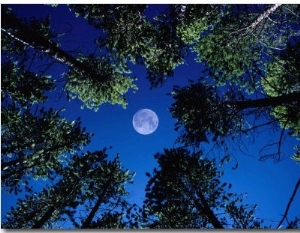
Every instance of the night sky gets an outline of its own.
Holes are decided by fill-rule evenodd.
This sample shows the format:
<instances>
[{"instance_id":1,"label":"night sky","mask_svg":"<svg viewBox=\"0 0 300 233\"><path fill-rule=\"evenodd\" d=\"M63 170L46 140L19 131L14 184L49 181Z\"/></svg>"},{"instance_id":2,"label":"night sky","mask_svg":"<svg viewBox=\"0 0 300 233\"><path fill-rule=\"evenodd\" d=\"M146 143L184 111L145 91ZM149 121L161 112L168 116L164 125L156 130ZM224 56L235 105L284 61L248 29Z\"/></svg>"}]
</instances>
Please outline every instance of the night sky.
<instances>
[{"instance_id":1,"label":"night sky","mask_svg":"<svg viewBox=\"0 0 300 233\"><path fill-rule=\"evenodd\" d=\"M146 172L152 173L157 164L154 158L154 153L163 152L163 148L171 148L181 146L174 143L179 133L173 130L176 119L172 118L168 110L173 102L172 96L166 94L172 91L173 85L184 86L188 85L188 79L196 80L201 76L201 72L204 68L203 65L194 61L195 54L189 53L186 64L177 67L174 73L174 77L169 78L161 87L150 89L150 84L146 77L146 69L141 66L131 66L133 75L137 77L136 83L139 89L136 93L128 92L127 97L128 105L126 109L116 105L101 105L98 112L87 108L81 109L81 102L77 99L68 102L64 93L59 86L54 92L49 93L49 98L46 103L46 107L52 107L56 110L66 106L66 110L62 115L69 120L73 120L80 116L82 120L82 125L86 127L87 131L95 134L90 144L81 151L93 151L112 146L112 148L107 151L111 159L119 152L122 165L126 168L137 173L134 180L134 184L128 185L127 189L130 193L130 201L136 203L141 206L145 195L144 191L147 181ZM270 220L280 221L295 185L300 175L300 169L296 162L289 158L294 152L293 148L297 139L287 139L283 149L288 158L276 164L272 159L262 162L258 160L258 150L278 134L268 131L258 135L254 143L245 141L244 154L235 145L231 162L222 167L225 173L222 180L232 183L232 192L241 193L248 193L248 197L244 199L244 203L258 204L257 217ZM58 38L64 50L79 50L91 53L96 49L93 41L97 36L98 32L83 19L75 17L74 12L70 12L67 6L61 5L55 8L45 5L13 5L13 11L20 17L34 16L38 18L47 14L51 15L51 25L55 31L64 33L69 30L71 25L73 30ZM137 133L132 126L132 120L134 113L143 108L152 109L159 117L159 125L156 131L149 135L142 135ZM2 220L6 213L15 202L17 197L9 195L2 191L1 203L1 211ZM300 193L297 193L288 215L289 219L293 220L295 216L299 215ZM62 65L55 65L48 72L54 79L59 80L66 67ZM151 16L165 7L153 5L147 11ZM265 221L266 225L276 226L278 222ZM211 145L204 144L204 153L211 149ZM40 187L46 182L39 180L34 184ZM236 159L239 165L238 169L234 170L232 168L236 163Z\"/></svg>"}]
</instances>

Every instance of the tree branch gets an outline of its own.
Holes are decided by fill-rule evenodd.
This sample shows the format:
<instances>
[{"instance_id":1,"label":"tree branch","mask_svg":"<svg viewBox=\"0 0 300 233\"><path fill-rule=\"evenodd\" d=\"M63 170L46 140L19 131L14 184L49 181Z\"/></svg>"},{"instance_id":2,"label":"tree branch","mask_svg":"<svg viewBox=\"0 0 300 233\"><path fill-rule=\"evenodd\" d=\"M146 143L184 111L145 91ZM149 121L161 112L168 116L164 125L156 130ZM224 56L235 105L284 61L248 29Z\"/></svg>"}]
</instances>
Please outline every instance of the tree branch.
<instances>
[{"instance_id":1,"label":"tree branch","mask_svg":"<svg viewBox=\"0 0 300 233\"><path fill-rule=\"evenodd\" d=\"M274 97L270 97L259 99L252 100L238 101L227 101L223 103L222 104L222 105L227 106L234 107L239 110L241 110L251 108L271 107L274 107L289 103L296 101L296 102L300 103L300 93L298 92L288 94Z\"/></svg>"},{"instance_id":2,"label":"tree branch","mask_svg":"<svg viewBox=\"0 0 300 233\"><path fill-rule=\"evenodd\" d=\"M278 147L277 152L269 154L264 155L260 155L260 161L264 161L270 157L274 157L272 158L276 161L274 162L279 162L281 159L281 149L283 138L284 133L286 129L286 124L288 123L285 123L281 131L280 136L278 142L273 142L275 143L269 144L267 145L262 148L259 153L261 154L261 153L265 148L270 147L274 145L278 145Z\"/></svg>"},{"instance_id":3,"label":"tree branch","mask_svg":"<svg viewBox=\"0 0 300 233\"><path fill-rule=\"evenodd\" d=\"M294 190L290 199L287 206L284 214L282 218L277 227L278 230L281 226L283 222L287 217L288 212L290 208L290 206L295 196L300 185L300 179L299 177L297 184L295 186Z\"/></svg>"}]
</instances>

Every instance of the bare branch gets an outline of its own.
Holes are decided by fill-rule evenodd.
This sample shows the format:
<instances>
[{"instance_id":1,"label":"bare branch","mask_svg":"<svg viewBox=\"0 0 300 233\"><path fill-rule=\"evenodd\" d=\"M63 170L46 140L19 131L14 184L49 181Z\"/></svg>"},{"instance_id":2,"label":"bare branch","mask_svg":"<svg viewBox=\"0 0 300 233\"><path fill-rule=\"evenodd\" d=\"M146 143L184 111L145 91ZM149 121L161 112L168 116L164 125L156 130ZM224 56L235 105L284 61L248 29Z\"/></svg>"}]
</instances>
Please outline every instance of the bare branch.
<instances>
[{"instance_id":1,"label":"bare branch","mask_svg":"<svg viewBox=\"0 0 300 233\"><path fill-rule=\"evenodd\" d=\"M299 177L297 184L295 186L294 190L290 199L287 206L284 214L282 218L277 227L278 230L281 226L283 222L287 217L288 212L290 208L292 202L295 196L300 185L300 179Z\"/></svg>"},{"instance_id":2,"label":"bare branch","mask_svg":"<svg viewBox=\"0 0 300 233\"><path fill-rule=\"evenodd\" d=\"M254 126L250 128L246 129L241 129L241 133L248 133L248 132L256 129L262 127L273 124L274 123L278 121L277 119L273 120L272 120L262 124L255 125L253 124Z\"/></svg>"},{"instance_id":3,"label":"bare branch","mask_svg":"<svg viewBox=\"0 0 300 233\"><path fill-rule=\"evenodd\" d=\"M287 121L282 128L278 142L275 142L267 145L263 147L260 151L260 154L265 148L270 147L274 145L278 145L278 147L277 152L260 156L260 161L263 161L269 158L270 157L274 157L272 158L276 161L274 162L278 162L282 159L281 156L282 152L281 149L281 145L282 147L284 133L286 129L286 127Z\"/></svg>"}]
</instances>

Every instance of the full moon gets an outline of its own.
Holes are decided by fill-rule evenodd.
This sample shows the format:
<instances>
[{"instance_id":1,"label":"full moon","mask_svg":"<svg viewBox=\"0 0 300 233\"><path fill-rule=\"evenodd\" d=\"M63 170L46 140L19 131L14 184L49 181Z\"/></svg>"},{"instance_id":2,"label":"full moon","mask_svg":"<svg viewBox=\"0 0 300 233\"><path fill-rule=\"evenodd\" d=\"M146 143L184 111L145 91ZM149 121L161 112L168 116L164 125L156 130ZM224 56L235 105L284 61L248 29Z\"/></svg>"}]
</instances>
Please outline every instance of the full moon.
<instances>
[{"instance_id":1,"label":"full moon","mask_svg":"<svg viewBox=\"0 0 300 233\"><path fill-rule=\"evenodd\" d=\"M145 135L151 134L152 133L157 129L159 121L157 116L156 113L149 109L142 109L138 111L137 111L133 117L133 119L132 121L134 129L139 133Z\"/></svg>"}]
</instances>

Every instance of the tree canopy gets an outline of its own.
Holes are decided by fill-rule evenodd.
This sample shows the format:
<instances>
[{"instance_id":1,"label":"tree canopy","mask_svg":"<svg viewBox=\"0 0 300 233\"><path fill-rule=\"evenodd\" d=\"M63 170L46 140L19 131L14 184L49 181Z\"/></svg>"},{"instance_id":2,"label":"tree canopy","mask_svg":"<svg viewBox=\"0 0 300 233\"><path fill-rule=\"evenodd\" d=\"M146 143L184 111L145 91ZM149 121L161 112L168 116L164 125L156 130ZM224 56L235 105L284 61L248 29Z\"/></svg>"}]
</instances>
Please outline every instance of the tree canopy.
<instances>
[{"instance_id":1,"label":"tree canopy","mask_svg":"<svg viewBox=\"0 0 300 233\"><path fill-rule=\"evenodd\" d=\"M183 125L187 142L197 144L202 141L207 141L202 132L209 133L213 126L216 130L215 140L220 135L225 136L231 131L240 135L260 127L249 122L249 118L267 118L263 126L277 127L278 122L282 130L281 135L288 131L292 135L298 137L299 133L299 75L297 75L299 64L297 46L299 42L299 5L205 5L200 7L192 5L171 5L166 7L165 11L150 21L145 14L146 7L142 5L136 6L112 5L101 6L93 5L73 5L69 7L79 15L87 19L90 24L102 32L97 40L100 48L105 48L111 56L123 67L127 67L128 63L142 64L147 68L148 78L153 87L163 83L166 78L173 75L173 70L179 65L184 63L184 59L189 50L196 53L198 62L204 62L207 66L207 70L201 79L200 84L213 92L222 92L218 97L218 112L208 115L203 115L209 119L198 120L203 111L199 107L206 111L208 104L212 110L213 105L207 96L195 93L195 100L202 96L198 106L186 98L187 94L196 90L191 86L190 92L184 91L179 95L175 94L180 92L179 88L174 88L175 109L171 108L174 117ZM261 156L262 160L271 157L278 161L282 159L280 148L281 140L279 135L277 152ZM293 158L298 158L297 146ZM137 39L133 41L131 34L137 35ZM284 88L284 92L273 89ZM202 105L201 100L210 102ZM191 131L196 131L192 137ZM194 106L185 108L189 104ZM121 30L123 37L119 36ZM186 120L181 120L184 115ZM227 107L224 102L228 102Z\"/></svg>"},{"instance_id":2,"label":"tree canopy","mask_svg":"<svg viewBox=\"0 0 300 233\"><path fill-rule=\"evenodd\" d=\"M90 39L96 49L92 52L79 48L73 52L63 46L58 32L53 27L50 14L40 19L34 17L20 18L9 5L1 5L1 188L11 195L23 194L11 208L2 224L2 228L17 229L61 228L66 222L74 228L112 228L201 229L264 228L263 221L254 216L257 205L245 204L243 195L231 192L232 184L223 181L221 167L232 155L227 146L228 141L248 137L259 138L259 134L252 133L263 127L278 131L278 140L269 142L262 149L271 146L273 150L269 153L260 153L260 160L271 158L278 162L282 160L282 146L284 137L300 139L300 5L284 4L264 5L212 5L177 4L164 6L150 18L147 5L137 4L128 5L116 4L71 4L66 6L77 20L81 18L97 32L97 36ZM126 190L136 174L121 166L119 154L109 160L106 148L91 152L87 150L93 136L82 124L81 118L63 114L65 108L48 107L47 102L51 92L60 92L69 101L79 100L82 106L96 111L105 104L116 104L126 108L128 92L138 90L137 79L132 72L133 65L140 66L146 69L146 76L151 88L158 88L174 75L176 68L185 63L189 54L194 54L197 62L205 66L198 80L191 80L187 86L174 86L171 95L174 101L168 110L177 121L173 130L180 132L173 148L154 155L158 165L151 174L147 172L148 182L145 188L146 195L142 207L128 201L130 193ZM202 148L203 143L214 143L225 148L226 156L221 155L212 159L203 155ZM289 229L299 227L299 218L288 222L287 214L291 203L299 187L298 180L281 222L287 220ZM300 145L295 145L295 152L291 157L300 164ZM41 188L34 187L34 182L41 178L44 184ZM52 74L53 70L61 71L60 78Z\"/></svg>"},{"instance_id":3,"label":"tree canopy","mask_svg":"<svg viewBox=\"0 0 300 233\"><path fill-rule=\"evenodd\" d=\"M183 126L182 136L179 140L189 144L197 144L208 141L209 134L215 142L218 138L231 136L236 137L246 135L260 127L269 126L273 128L280 126L282 130L279 135L278 146L274 153L261 155L261 160L271 157L278 161L282 160L280 148L282 135L288 133L299 138L299 59L296 58L300 55L298 49L299 39L299 5L282 5L278 4L273 6L232 5L226 5L223 10L224 14L216 20L208 32L201 34L198 40L194 39L195 43L191 49L197 53L198 60L207 64L207 69L203 74L199 82L183 88L175 87L172 93L175 101L170 110L174 118L178 120L177 127ZM296 152L293 157L299 160L299 149L295 146ZM260 118L259 124L255 123Z\"/></svg>"}]
</instances>

